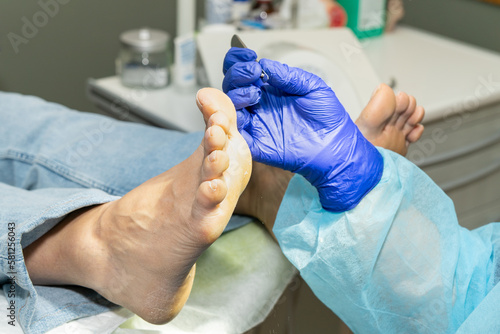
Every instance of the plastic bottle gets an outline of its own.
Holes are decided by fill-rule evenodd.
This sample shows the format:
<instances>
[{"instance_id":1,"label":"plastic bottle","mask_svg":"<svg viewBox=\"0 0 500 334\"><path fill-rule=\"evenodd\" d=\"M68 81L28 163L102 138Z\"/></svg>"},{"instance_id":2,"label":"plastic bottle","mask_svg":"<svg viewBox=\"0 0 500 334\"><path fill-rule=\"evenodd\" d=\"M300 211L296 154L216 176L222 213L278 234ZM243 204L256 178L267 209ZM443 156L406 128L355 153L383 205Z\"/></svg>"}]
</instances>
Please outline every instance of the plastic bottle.
<instances>
[{"instance_id":1,"label":"plastic bottle","mask_svg":"<svg viewBox=\"0 0 500 334\"><path fill-rule=\"evenodd\" d=\"M176 88L181 91L192 91L196 89L196 43L194 35L195 25L195 0L184 0L178 1L177 14L178 19L177 26L177 30L178 36L174 39L175 55L174 80Z\"/></svg>"}]
</instances>

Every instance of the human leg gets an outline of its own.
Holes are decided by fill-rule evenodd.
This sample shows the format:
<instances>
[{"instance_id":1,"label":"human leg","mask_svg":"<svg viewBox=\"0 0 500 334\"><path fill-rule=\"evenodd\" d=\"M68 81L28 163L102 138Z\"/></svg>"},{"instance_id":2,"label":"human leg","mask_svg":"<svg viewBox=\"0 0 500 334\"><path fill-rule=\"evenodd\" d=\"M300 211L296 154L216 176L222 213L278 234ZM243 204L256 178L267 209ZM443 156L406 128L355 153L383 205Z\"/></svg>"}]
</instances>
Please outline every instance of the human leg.
<instances>
[{"instance_id":1,"label":"human leg","mask_svg":"<svg viewBox=\"0 0 500 334\"><path fill-rule=\"evenodd\" d=\"M197 258L222 232L250 175L251 167L248 149L236 129L234 107L231 115L230 102L213 101L207 92L201 91L199 96L208 126L204 141L193 155L180 164L134 189L119 200L81 212L75 216L68 216L64 222L26 249L26 262L33 282L43 284L75 284L92 288L108 299L128 308L150 322L163 323L171 319L181 308L188 296L194 274L194 264ZM79 267L68 274L48 271L44 268L56 268L61 253L72 255L60 245L67 244L68 249L74 247L77 235L89 236L87 240L82 241L82 249L98 251L91 258L104 260L97 264L97 272L88 276L78 274L78 269L87 268L89 264L78 252L67 260ZM100 246L89 248L93 243Z\"/></svg>"},{"instance_id":2,"label":"human leg","mask_svg":"<svg viewBox=\"0 0 500 334\"><path fill-rule=\"evenodd\" d=\"M40 284L74 284L88 287L98 292L109 300L126 307L148 321L155 323L165 323L176 315L188 297L194 275L194 265L198 257L222 233L247 182L251 171L250 155L245 143L237 131L234 109L228 99L220 96L215 100L211 96L223 93L213 90L203 90L198 96L207 124L205 138L197 150L182 163L137 187L120 199L67 217L64 221L26 249L26 263L33 281ZM59 272L61 253L69 256ZM96 273L86 270L92 263L96 268ZM70 271L64 270L66 266L76 268ZM46 271L47 267L57 271ZM74 249L77 244L81 249Z\"/></svg>"},{"instance_id":3,"label":"human leg","mask_svg":"<svg viewBox=\"0 0 500 334\"><path fill-rule=\"evenodd\" d=\"M187 159L179 165L161 174L128 193L122 198L104 205L86 208L66 217L61 223L25 248L26 263L33 282L43 284L76 284L94 289L113 302L123 305L150 321L159 323L167 321L177 313L187 297L192 282L195 260L201 253L223 230L250 175L251 166L248 148L236 129L234 108L227 98L212 99L210 95L223 93L212 91L202 91L199 96L201 108L208 125L203 144ZM72 266L76 266L71 272L66 269Z\"/></svg>"},{"instance_id":4,"label":"human leg","mask_svg":"<svg viewBox=\"0 0 500 334\"><path fill-rule=\"evenodd\" d=\"M26 333L44 333L49 329L74 318L87 316L106 311L115 306L96 293L81 287L48 287L34 286L29 277L26 267L23 249L32 243L60 223L68 213L87 207L109 202L118 198L96 189L69 188L63 189L48 188L29 191L0 183L0 196L2 205L0 205L0 247L2 251L0 258L0 282L3 286L5 295L14 309L9 311L9 316L14 312L14 317L8 319L16 326L20 325Z\"/></svg>"},{"instance_id":5,"label":"human leg","mask_svg":"<svg viewBox=\"0 0 500 334\"><path fill-rule=\"evenodd\" d=\"M0 124L2 124L2 137L0 141L0 181L23 189L58 188L86 188L99 189L111 195L122 196L144 182L179 164L194 152L203 137L203 132L193 133L186 133L126 122L119 121L99 115L75 111L61 105L48 102L36 97L17 94L0 92ZM251 218L234 215L226 229L231 230L251 221Z\"/></svg>"}]
</instances>

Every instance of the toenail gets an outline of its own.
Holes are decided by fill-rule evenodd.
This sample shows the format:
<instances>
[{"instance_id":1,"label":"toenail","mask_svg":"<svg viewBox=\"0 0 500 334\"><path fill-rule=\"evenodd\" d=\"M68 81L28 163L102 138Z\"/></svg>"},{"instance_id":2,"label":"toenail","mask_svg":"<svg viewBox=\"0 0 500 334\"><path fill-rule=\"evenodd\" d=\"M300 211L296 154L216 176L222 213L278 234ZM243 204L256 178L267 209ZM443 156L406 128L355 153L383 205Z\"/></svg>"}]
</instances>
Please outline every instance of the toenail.
<instances>
[{"instance_id":1,"label":"toenail","mask_svg":"<svg viewBox=\"0 0 500 334\"><path fill-rule=\"evenodd\" d=\"M215 181L209 181L209 186L210 188L214 193L217 189L217 185Z\"/></svg>"},{"instance_id":2,"label":"toenail","mask_svg":"<svg viewBox=\"0 0 500 334\"><path fill-rule=\"evenodd\" d=\"M209 160L210 162L214 162L216 160L217 152L218 151L213 151L209 156Z\"/></svg>"},{"instance_id":3,"label":"toenail","mask_svg":"<svg viewBox=\"0 0 500 334\"><path fill-rule=\"evenodd\" d=\"M196 94L196 100L198 105L202 106L202 104L199 99L199 96L198 96L201 90L200 88Z\"/></svg>"}]
</instances>

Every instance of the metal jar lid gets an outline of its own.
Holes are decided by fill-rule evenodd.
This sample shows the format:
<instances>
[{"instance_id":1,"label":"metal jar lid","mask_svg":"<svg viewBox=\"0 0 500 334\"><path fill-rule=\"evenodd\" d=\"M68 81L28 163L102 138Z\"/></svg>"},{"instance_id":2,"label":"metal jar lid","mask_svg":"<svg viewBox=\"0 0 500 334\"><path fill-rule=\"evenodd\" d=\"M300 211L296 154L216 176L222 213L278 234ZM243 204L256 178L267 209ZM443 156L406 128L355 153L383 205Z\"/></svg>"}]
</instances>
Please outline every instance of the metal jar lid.
<instances>
[{"instance_id":1,"label":"metal jar lid","mask_svg":"<svg viewBox=\"0 0 500 334\"><path fill-rule=\"evenodd\" d=\"M167 47L167 43L169 39L169 35L164 31L146 28L136 30L132 30L124 32L120 35L120 40L123 46L129 48L139 51L144 52L158 52L165 51Z\"/></svg>"}]
</instances>

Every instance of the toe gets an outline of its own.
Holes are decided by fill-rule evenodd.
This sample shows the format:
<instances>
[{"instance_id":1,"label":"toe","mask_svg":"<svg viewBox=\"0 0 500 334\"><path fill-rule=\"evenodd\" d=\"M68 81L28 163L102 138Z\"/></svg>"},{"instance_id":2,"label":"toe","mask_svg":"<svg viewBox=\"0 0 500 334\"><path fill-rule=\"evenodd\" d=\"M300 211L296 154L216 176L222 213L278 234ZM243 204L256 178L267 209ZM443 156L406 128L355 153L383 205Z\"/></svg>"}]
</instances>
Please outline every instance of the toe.
<instances>
[{"instance_id":1,"label":"toe","mask_svg":"<svg viewBox=\"0 0 500 334\"><path fill-rule=\"evenodd\" d=\"M204 88L197 92L196 100L200 110L203 114L206 123L211 116L218 111L221 111L225 113L229 120L230 124L236 123L236 112L233 104L227 95L220 91L214 88Z\"/></svg>"},{"instance_id":2,"label":"toe","mask_svg":"<svg viewBox=\"0 0 500 334\"><path fill-rule=\"evenodd\" d=\"M413 126L414 126L422 122L423 118L424 118L425 112L424 108L421 106L417 106L413 114L409 118L407 123Z\"/></svg>"},{"instance_id":3,"label":"toe","mask_svg":"<svg viewBox=\"0 0 500 334\"><path fill-rule=\"evenodd\" d=\"M409 96L409 102L408 106L404 112L399 116L397 120L396 125L399 129L403 129L408 120L413 114L415 110L416 106L416 100L413 96Z\"/></svg>"},{"instance_id":4,"label":"toe","mask_svg":"<svg viewBox=\"0 0 500 334\"><path fill-rule=\"evenodd\" d=\"M211 115L207 123L207 128L216 125L220 126L225 132L225 133L229 133L230 127L230 122L227 116L224 112L220 111L217 112Z\"/></svg>"},{"instance_id":5,"label":"toe","mask_svg":"<svg viewBox=\"0 0 500 334\"><path fill-rule=\"evenodd\" d=\"M203 165L203 175L202 180L210 180L221 177L224 172L229 168L229 157L225 151L215 150L208 155L205 159Z\"/></svg>"},{"instance_id":6,"label":"toe","mask_svg":"<svg viewBox=\"0 0 500 334\"><path fill-rule=\"evenodd\" d=\"M201 217L205 217L208 211L210 211L224 200L227 194L227 187L225 182L221 179L212 179L214 180L206 181L202 182L199 187L196 196L196 204L195 208L197 212Z\"/></svg>"},{"instance_id":7,"label":"toe","mask_svg":"<svg viewBox=\"0 0 500 334\"><path fill-rule=\"evenodd\" d=\"M374 93L372 97L360 115L356 123L359 126L372 129L377 128L383 128L391 118L393 114L395 106L395 98L393 90L387 84L381 84Z\"/></svg>"},{"instance_id":8,"label":"toe","mask_svg":"<svg viewBox=\"0 0 500 334\"><path fill-rule=\"evenodd\" d=\"M403 135L404 133L405 137L409 135L409 134L415 127L418 124L422 121L425 113L424 108L421 106L417 106L419 107L416 107L413 113L408 119L404 126L403 131Z\"/></svg>"},{"instance_id":9,"label":"toe","mask_svg":"<svg viewBox=\"0 0 500 334\"><path fill-rule=\"evenodd\" d=\"M421 124L417 124L413 129L407 136L407 141L410 141L408 142L413 143L417 141L421 138L422 135L424 130L424 126Z\"/></svg>"},{"instance_id":10,"label":"toe","mask_svg":"<svg viewBox=\"0 0 500 334\"><path fill-rule=\"evenodd\" d=\"M228 192L227 184L221 179L208 180L201 183L197 191L194 204L191 212L193 220L193 236L199 246L212 244L220 236L231 216L232 210L228 211L227 205L225 205Z\"/></svg>"},{"instance_id":11,"label":"toe","mask_svg":"<svg viewBox=\"0 0 500 334\"><path fill-rule=\"evenodd\" d=\"M225 148L227 140L227 136L224 130L218 125L215 125L208 128L205 133L204 142L204 147L205 155L208 155L215 150L221 150Z\"/></svg>"},{"instance_id":12,"label":"toe","mask_svg":"<svg viewBox=\"0 0 500 334\"><path fill-rule=\"evenodd\" d=\"M204 118L205 123L207 123L210 116L216 112L217 112L217 109L212 108L214 107L212 103L210 101L212 90L211 88L203 88L198 91L196 95L196 102L199 109L202 113Z\"/></svg>"},{"instance_id":13,"label":"toe","mask_svg":"<svg viewBox=\"0 0 500 334\"><path fill-rule=\"evenodd\" d=\"M402 114L407 110L410 103L410 97L404 92L399 92L396 97L396 107L395 109L397 114Z\"/></svg>"}]
</instances>

